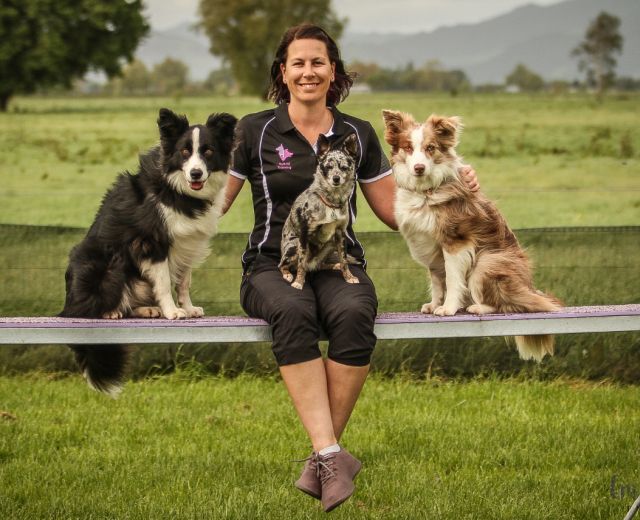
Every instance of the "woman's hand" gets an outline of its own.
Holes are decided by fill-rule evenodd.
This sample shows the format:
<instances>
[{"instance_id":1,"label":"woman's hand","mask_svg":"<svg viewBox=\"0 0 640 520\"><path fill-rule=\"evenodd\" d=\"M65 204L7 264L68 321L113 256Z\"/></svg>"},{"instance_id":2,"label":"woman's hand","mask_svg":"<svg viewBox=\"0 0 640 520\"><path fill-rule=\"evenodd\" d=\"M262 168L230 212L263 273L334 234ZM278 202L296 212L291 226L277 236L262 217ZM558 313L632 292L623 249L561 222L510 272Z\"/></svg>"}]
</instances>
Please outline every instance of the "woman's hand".
<instances>
[{"instance_id":1,"label":"woman's hand","mask_svg":"<svg viewBox=\"0 0 640 520\"><path fill-rule=\"evenodd\" d=\"M480 186L475 170L469 165L465 165L458 169L458 173L469 189L469 190L474 192L479 190Z\"/></svg>"}]
</instances>

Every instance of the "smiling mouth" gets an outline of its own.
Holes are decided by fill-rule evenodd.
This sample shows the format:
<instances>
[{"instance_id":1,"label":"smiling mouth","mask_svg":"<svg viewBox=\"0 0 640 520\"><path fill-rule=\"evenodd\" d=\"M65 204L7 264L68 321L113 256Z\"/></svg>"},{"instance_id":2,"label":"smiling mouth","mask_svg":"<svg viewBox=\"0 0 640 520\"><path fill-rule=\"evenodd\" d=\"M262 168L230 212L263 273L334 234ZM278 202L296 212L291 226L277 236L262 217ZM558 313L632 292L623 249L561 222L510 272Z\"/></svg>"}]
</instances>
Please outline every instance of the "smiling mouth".
<instances>
[{"instance_id":1,"label":"smiling mouth","mask_svg":"<svg viewBox=\"0 0 640 520\"><path fill-rule=\"evenodd\" d=\"M201 190L203 188L204 184L204 182L202 181L192 181L189 183L192 190L197 191Z\"/></svg>"}]
</instances>

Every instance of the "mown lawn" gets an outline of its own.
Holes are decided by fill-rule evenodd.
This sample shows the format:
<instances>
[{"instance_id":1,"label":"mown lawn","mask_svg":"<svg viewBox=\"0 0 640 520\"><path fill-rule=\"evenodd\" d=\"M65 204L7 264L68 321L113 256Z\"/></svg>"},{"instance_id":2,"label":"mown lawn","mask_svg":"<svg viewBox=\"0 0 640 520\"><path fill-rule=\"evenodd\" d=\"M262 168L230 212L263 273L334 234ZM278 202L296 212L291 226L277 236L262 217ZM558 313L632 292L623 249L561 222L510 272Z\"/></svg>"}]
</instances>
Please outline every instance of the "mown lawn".
<instances>
[{"instance_id":1,"label":"mown lawn","mask_svg":"<svg viewBox=\"0 0 640 520\"><path fill-rule=\"evenodd\" d=\"M292 487L301 465L291 461L308 455L309 447L281 382L273 378L199 378L197 370L183 370L171 376L128 384L119 400L110 400L87 389L78 376L57 379L40 375L0 378L0 517L15 519L54 518L323 518L318 503ZM489 379L460 383L434 380L417 382L405 377L391 379L370 378L343 441L364 463L355 496L331 515L338 518L533 519L621 519L632 504L631 486L640 491L638 432L640 428L640 388L561 381L553 383Z\"/></svg>"}]
</instances>

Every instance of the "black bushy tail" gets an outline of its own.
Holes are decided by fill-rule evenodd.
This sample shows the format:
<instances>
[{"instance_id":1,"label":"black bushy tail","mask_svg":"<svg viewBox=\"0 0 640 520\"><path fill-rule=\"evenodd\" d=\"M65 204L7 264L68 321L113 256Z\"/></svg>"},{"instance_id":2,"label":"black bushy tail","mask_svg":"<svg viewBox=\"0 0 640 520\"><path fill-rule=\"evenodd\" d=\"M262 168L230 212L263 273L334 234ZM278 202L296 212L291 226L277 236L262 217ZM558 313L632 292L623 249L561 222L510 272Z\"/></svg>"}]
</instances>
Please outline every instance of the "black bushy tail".
<instances>
[{"instance_id":1,"label":"black bushy tail","mask_svg":"<svg viewBox=\"0 0 640 520\"><path fill-rule=\"evenodd\" d=\"M130 358L130 347L123 345L69 345L75 353L76 360L87 382L91 388L115 398L122 391L123 381Z\"/></svg>"}]
</instances>

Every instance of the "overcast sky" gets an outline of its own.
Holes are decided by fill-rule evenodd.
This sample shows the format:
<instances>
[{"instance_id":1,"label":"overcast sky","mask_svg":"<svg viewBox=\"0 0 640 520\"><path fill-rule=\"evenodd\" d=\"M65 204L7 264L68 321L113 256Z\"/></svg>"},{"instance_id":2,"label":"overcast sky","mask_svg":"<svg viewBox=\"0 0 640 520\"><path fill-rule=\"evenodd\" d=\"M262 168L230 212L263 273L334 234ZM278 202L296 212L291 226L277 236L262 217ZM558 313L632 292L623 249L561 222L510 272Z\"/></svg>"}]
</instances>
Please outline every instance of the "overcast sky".
<instances>
[{"instance_id":1,"label":"overcast sky","mask_svg":"<svg viewBox=\"0 0 640 520\"><path fill-rule=\"evenodd\" d=\"M482 21L507 12L519 6L531 3L546 5L557 3L561 0L384 0L380 1L370 0L334 0L332 3L339 16L350 18L346 30L354 32L408 32L429 31L441 26ZM145 0L153 29L164 29L186 21L195 21L199 0Z\"/></svg>"}]
</instances>

